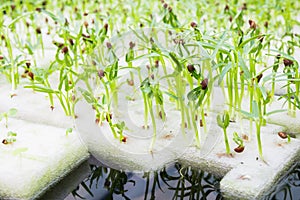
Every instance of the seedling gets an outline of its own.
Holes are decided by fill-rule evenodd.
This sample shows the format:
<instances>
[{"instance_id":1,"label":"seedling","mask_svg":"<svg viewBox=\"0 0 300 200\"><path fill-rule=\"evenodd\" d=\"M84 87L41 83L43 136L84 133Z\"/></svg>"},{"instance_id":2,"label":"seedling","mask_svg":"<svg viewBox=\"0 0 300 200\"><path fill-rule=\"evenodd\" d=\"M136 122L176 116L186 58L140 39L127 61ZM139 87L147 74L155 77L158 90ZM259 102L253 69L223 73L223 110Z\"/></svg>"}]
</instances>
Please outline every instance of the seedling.
<instances>
[{"instance_id":1,"label":"seedling","mask_svg":"<svg viewBox=\"0 0 300 200\"><path fill-rule=\"evenodd\" d=\"M17 141L16 140L17 133L10 131L7 133L7 137L6 138L2 140L2 144L6 145L11 144L12 144Z\"/></svg>"},{"instance_id":2,"label":"seedling","mask_svg":"<svg viewBox=\"0 0 300 200\"><path fill-rule=\"evenodd\" d=\"M226 130L229 125L230 121L229 111L228 113L228 111L224 111L224 113L221 117L221 115L217 115L217 120L218 126L222 128L223 129L225 145L226 147L226 154L229 155L230 155L231 151L230 152L230 147L227 134L227 130Z\"/></svg>"},{"instance_id":3,"label":"seedling","mask_svg":"<svg viewBox=\"0 0 300 200\"><path fill-rule=\"evenodd\" d=\"M74 131L73 130L72 128L68 128L67 130L66 128L66 136L67 136Z\"/></svg>"},{"instance_id":4,"label":"seedling","mask_svg":"<svg viewBox=\"0 0 300 200\"><path fill-rule=\"evenodd\" d=\"M291 142L291 138L290 134L289 134L285 132L278 132L278 136L283 139L287 139L287 142L290 143Z\"/></svg>"},{"instance_id":5,"label":"seedling","mask_svg":"<svg viewBox=\"0 0 300 200\"><path fill-rule=\"evenodd\" d=\"M234 142L239 146L235 148L234 151L238 153L239 153L243 152L245 147L244 144L243 139L239 136L237 132L234 132L233 134L233 138Z\"/></svg>"},{"instance_id":6,"label":"seedling","mask_svg":"<svg viewBox=\"0 0 300 200\"><path fill-rule=\"evenodd\" d=\"M0 116L0 122L4 117L5 121L5 125L7 129L8 126L8 117L12 117L16 115L17 113L17 109L13 108L12 108L10 109L9 110L9 111L1 113Z\"/></svg>"}]
</instances>

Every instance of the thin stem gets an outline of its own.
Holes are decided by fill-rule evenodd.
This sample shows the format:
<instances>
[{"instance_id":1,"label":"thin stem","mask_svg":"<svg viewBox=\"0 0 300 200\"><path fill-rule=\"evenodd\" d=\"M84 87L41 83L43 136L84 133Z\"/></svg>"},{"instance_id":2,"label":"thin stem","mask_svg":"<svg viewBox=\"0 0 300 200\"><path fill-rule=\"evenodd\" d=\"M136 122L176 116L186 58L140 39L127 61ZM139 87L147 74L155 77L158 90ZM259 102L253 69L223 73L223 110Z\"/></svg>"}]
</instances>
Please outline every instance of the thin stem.
<instances>
[{"instance_id":1,"label":"thin stem","mask_svg":"<svg viewBox=\"0 0 300 200\"><path fill-rule=\"evenodd\" d=\"M225 143L226 149L226 154L228 154L229 156L230 152L230 148L228 139L227 134L226 128L223 128L224 136Z\"/></svg>"},{"instance_id":2,"label":"thin stem","mask_svg":"<svg viewBox=\"0 0 300 200\"><path fill-rule=\"evenodd\" d=\"M261 130L261 126L260 122L256 122L256 132L257 140L259 155L262 160L264 160L263 155L262 149L261 138L261 134L260 136Z\"/></svg>"},{"instance_id":3,"label":"thin stem","mask_svg":"<svg viewBox=\"0 0 300 200\"><path fill-rule=\"evenodd\" d=\"M153 111L152 104L152 99L148 99L148 102L149 110L152 122L153 128L153 135L152 140L150 146L150 150L152 150L156 139L157 130L155 118Z\"/></svg>"}]
</instances>

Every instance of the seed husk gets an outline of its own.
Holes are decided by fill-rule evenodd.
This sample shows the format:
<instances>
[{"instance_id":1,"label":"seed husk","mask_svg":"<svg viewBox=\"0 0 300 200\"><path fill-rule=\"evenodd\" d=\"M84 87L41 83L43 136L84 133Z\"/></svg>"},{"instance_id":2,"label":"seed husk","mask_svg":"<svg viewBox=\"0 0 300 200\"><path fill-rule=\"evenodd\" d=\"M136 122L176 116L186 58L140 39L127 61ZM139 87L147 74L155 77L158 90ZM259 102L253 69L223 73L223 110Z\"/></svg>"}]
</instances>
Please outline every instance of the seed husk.
<instances>
[{"instance_id":1,"label":"seed husk","mask_svg":"<svg viewBox=\"0 0 300 200\"><path fill-rule=\"evenodd\" d=\"M98 71L98 76L101 80L105 75L105 71L101 69L99 70Z\"/></svg>"},{"instance_id":2,"label":"seed husk","mask_svg":"<svg viewBox=\"0 0 300 200\"><path fill-rule=\"evenodd\" d=\"M196 28L198 26L196 22L191 22L191 24L190 24L192 28Z\"/></svg>"},{"instance_id":3,"label":"seed husk","mask_svg":"<svg viewBox=\"0 0 300 200\"><path fill-rule=\"evenodd\" d=\"M33 79L34 81L34 73L30 71L29 70L28 75L32 81Z\"/></svg>"},{"instance_id":4,"label":"seed husk","mask_svg":"<svg viewBox=\"0 0 300 200\"><path fill-rule=\"evenodd\" d=\"M190 64L187 66L188 71L191 73L194 71L195 71L195 69L194 65Z\"/></svg>"},{"instance_id":5,"label":"seed husk","mask_svg":"<svg viewBox=\"0 0 300 200\"><path fill-rule=\"evenodd\" d=\"M293 65L293 61L285 58L283 61L283 62L286 68L287 67Z\"/></svg>"},{"instance_id":6,"label":"seed husk","mask_svg":"<svg viewBox=\"0 0 300 200\"><path fill-rule=\"evenodd\" d=\"M69 53L68 52L68 47L66 46L64 46L61 51L63 54Z\"/></svg>"},{"instance_id":7,"label":"seed husk","mask_svg":"<svg viewBox=\"0 0 300 200\"><path fill-rule=\"evenodd\" d=\"M234 147L234 151L238 153L240 153L244 151L245 147L243 146L239 146L235 148Z\"/></svg>"},{"instance_id":8,"label":"seed husk","mask_svg":"<svg viewBox=\"0 0 300 200\"><path fill-rule=\"evenodd\" d=\"M282 139L286 139L288 136L289 135L285 132L278 132L278 136L282 138Z\"/></svg>"},{"instance_id":9,"label":"seed husk","mask_svg":"<svg viewBox=\"0 0 300 200\"><path fill-rule=\"evenodd\" d=\"M204 91L207 87L208 85L208 80L206 77L203 81L202 79L201 86L201 87Z\"/></svg>"}]
</instances>

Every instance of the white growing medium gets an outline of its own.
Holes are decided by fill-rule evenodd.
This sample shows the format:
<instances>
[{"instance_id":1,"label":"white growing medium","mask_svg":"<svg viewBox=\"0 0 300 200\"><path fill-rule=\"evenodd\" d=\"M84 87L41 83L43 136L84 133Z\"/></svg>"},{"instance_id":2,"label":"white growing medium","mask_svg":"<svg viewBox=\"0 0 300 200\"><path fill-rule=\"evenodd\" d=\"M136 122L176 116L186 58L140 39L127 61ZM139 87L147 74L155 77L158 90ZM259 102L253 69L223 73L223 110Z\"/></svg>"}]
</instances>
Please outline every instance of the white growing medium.
<instances>
[{"instance_id":1,"label":"white growing medium","mask_svg":"<svg viewBox=\"0 0 300 200\"><path fill-rule=\"evenodd\" d=\"M3 139L7 137L7 132L12 131L17 133L16 142L5 145L1 143L0 146L0 156L2 161L0 167L0 194L1 198L26 199L31 199L43 193L46 189L64 176L82 162L88 158L88 153L86 148L81 142L76 132L75 131L66 135L66 129L40 124L32 123L27 121L9 118L8 123L8 128L6 128L4 122L1 121L1 126L0 138Z\"/></svg>"},{"instance_id":2,"label":"white growing medium","mask_svg":"<svg viewBox=\"0 0 300 200\"><path fill-rule=\"evenodd\" d=\"M30 89L23 88L23 85L19 85L19 89L15 91L16 96L11 97L11 89L9 85L0 84L0 89L1 102L0 107L0 113L6 112L11 108L16 108L18 111L16 116L13 117L37 123L56 126L56 127L71 128L73 127L73 120L69 117L65 116L63 109L61 107L59 102L57 98L54 99L54 107L53 111L50 107L49 97L44 93L35 92Z\"/></svg>"}]
</instances>

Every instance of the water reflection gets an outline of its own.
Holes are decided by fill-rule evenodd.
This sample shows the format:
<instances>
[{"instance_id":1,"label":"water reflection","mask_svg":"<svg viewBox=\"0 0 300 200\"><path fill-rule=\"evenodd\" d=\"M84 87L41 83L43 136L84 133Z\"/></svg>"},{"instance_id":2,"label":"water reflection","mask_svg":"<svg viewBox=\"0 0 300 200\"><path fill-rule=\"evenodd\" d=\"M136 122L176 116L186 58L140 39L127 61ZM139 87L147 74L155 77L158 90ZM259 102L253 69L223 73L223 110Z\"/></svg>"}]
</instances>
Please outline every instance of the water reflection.
<instances>
[{"instance_id":1,"label":"water reflection","mask_svg":"<svg viewBox=\"0 0 300 200\"><path fill-rule=\"evenodd\" d=\"M295 167L293 167L291 171L275 186L269 195L264 198L264 200L268 200L270 199L275 200L279 199L290 200L299 200L300 198L300 162L298 163L297 163Z\"/></svg>"},{"instance_id":2,"label":"water reflection","mask_svg":"<svg viewBox=\"0 0 300 200\"><path fill-rule=\"evenodd\" d=\"M77 199L127 199L125 200L134 199L136 200L141 199L215 199L223 199L218 188L219 180L210 174L199 170L195 170L188 167L184 167L177 162L169 167L165 168L158 172L150 172L142 174L127 173L107 168L101 166L91 165L91 170L92 172L89 177L78 186L71 194Z\"/></svg>"},{"instance_id":3,"label":"water reflection","mask_svg":"<svg viewBox=\"0 0 300 200\"><path fill-rule=\"evenodd\" d=\"M193 200L200 199L207 200L223 199L219 189L219 183L220 179L215 178L214 176L200 170L196 170L189 167L185 167L178 163L172 165L157 172L139 174L119 171L100 166L90 165L91 173L72 193L72 199L84 199L95 200L101 199L105 200L114 199L138 200L167 199L189 199ZM300 162L272 189L268 195L263 198L265 200L273 200L277 199L292 200L299 200L300 192Z\"/></svg>"}]
</instances>

